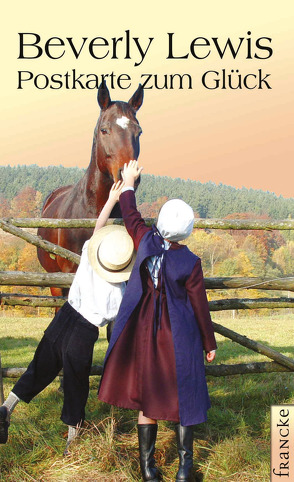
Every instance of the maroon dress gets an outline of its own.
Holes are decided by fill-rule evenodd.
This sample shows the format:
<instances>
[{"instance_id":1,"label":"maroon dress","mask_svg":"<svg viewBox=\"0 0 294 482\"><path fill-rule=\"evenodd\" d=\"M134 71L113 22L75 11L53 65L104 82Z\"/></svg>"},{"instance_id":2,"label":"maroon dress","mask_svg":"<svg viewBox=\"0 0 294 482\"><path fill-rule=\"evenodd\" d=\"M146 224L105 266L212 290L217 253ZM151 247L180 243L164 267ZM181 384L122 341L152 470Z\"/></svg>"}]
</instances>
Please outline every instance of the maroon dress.
<instances>
[{"instance_id":1,"label":"maroon dress","mask_svg":"<svg viewBox=\"0 0 294 482\"><path fill-rule=\"evenodd\" d=\"M141 274L144 290L142 301L132 315L112 351L107 362L99 391L99 399L113 405L130 409L141 410L146 417L158 420L167 420L179 422L179 414L174 347L167 307L165 290L163 285L161 292L161 302L162 310L159 322L158 317L158 309L160 293L160 276L158 285L155 290L147 265L141 269ZM156 298L156 333L154 333L154 294ZM181 247L178 245L174 245L169 249Z\"/></svg>"},{"instance_id":2,"label":"maroon dress","mask_svg":"<svg viewBox=\"0 0 294 482\"><path fill-rule=\"evenodd\" d=\"M186 246L173 242L165 255L164 270L159 270L158 285L155 289L145 260L154 254L162 255L163 244L154 227L147 227L136 207L135 196L131 190L121 194L120 201L125 225L134 242L137 252L137 260L132 272L117 318L106 355L98 395L99 399L115 406L142 411L145 417L157 420L166 420L178 422L185 426L201 423L207 419L207 410L210 406L204 369L203 349L208 352L216 348L216 344L206 296L200 259L189 251Z\"/></svg>"}]
</instances>

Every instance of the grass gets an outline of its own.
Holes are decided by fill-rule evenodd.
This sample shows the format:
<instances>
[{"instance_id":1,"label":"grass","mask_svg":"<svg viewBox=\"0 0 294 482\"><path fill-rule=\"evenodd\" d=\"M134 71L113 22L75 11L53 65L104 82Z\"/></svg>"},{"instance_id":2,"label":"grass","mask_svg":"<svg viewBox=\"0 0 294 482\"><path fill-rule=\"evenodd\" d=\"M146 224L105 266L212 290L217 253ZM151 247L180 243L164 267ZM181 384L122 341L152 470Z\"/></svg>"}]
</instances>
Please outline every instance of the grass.
<instances>
[{"instance_id":1,"label":"grass","mask_svg":"<svg viewBox=\"0 0 294 482\"><path fill-rule=\"evenodd\" d=\"M20 402L13 413L8 444L0 446L0 481L141 481L138 460L138 448L136 430L136 412L111 407L97 400L98 376L91 378L91 386L87 407L87 421L79 439L73 445L70 457L62 457L68 429L59 419L62 405L62 394L58 391L59 381L55 381L28 405ZM212 406L209 412L208 422L195 427L194 456L194 477L196 481L268 481L270 470L270 405L281 403L293 403L294 385L292 373L271 373L217 378L207 377ZM227 314L217 312L212 318L217 322L245 335L270 346L286 355L294 357L294 349L291 343L294 333L292 314L279 314L260 316L249 314L233 319ZM47 324L49 319L2 317L0 321L0 339L2 366L27 366ZM171 423L160 421L156 457L163 471L165 482L174 481L178 463L173 427ZM264 356L252 352L218 335L217 363L237 363L267 360ZM94 353L94 364L102 363L107 344L103 328ZM6 396L13 386L14 380L4 378L4 390Z\"/></svg>"}]
</instances>

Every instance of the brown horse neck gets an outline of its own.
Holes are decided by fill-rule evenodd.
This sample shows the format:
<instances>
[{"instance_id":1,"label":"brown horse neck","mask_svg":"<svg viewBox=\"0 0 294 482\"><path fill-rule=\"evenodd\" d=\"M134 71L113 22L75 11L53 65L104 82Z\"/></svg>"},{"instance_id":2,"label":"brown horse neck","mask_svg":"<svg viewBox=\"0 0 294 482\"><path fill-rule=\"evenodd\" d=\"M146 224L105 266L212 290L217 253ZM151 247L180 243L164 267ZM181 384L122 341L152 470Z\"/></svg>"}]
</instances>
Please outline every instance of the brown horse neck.
<instances>
[{"instance_id":1,"label":"brown horse neck","mask_svg":"<svg viewBox=\"0 0 294 482\"><path fill-rule=\"evenodd\" d=\"M81 179L77 184L76 187L80 197L82 195L86 204L90 207L94 208L95 214L99 214L102 208L108 199L109 191L113 182L109 177L105 175L99 170L97 156L96 143L94 138L92 149L91 160L89 165L84 175Z\"/></svg>"}]
</instances>

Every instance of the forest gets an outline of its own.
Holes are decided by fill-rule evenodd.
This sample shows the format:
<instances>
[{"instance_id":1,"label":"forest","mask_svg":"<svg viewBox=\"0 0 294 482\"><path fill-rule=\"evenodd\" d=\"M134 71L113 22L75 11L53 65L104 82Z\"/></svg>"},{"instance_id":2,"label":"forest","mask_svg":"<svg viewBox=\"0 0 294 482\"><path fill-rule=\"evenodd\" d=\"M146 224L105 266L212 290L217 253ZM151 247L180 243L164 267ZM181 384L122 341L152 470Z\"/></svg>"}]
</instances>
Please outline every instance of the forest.
<instances>
[{"instance_id":1,"label":"forest","mask_svg":"<svg viewBox=\"0 0 294 482\"><path fill-rule=\"evenodd\" d=\"M294 215L294 197L286 199L273 193L244 188L240 189L221 184L217 185L211 182L203 183L196 181L168 177L143 174L141 182L137 192L137 201L139 205L146 203L150 204L163 197L172 198L181 198L191 205L196 216L203 218L212 218L225 217L234 213L251 213L266 216L273 219L285 219ZM11 213L16 216L16 210L19 206L19 198L31 188L31 197L34 189L36 203L34 215L38 215L44 200L49 193L56 188L61 186L75 183L81 178L85 170L77 167L73 168L67 168L59 166L40 167L36 165L22 165L17 167L5 166L0 166L0 194L1 212L0 217L7 216ZM23 213L17 217L23 217Z\"/></svg>"}]
</instances>

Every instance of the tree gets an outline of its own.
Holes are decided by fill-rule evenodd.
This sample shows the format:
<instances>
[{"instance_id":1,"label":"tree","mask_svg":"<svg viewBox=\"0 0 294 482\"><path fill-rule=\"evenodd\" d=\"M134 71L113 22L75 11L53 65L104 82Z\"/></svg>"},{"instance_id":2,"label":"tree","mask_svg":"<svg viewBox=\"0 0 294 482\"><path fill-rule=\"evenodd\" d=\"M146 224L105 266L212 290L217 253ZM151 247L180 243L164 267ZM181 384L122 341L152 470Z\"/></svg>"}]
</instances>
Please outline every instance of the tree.
<instances>
[{"instance_id":1,"label":"tree","mask_svg":"<svg viewBox=\"0 0 294 482\"><path fill-rule=\"evenodd\" d=\"M195 230L188 239L186 243L191 250L201 258L204 272L208 272L210 276L214 276L216 265L226 258L233 256L236 250L236 244L233 238L228 234L222 234L208 233L203 230Z\"/></svg>"},{"instance_id":2,"label":"tree","mask_svg":"<svg viewBox=\"0 0 294 482\"><path fill-rule=\"evenodd\" d=\"M168 196L164 196L157 199L157 200L150 204L150 203L145 202L138 207L139 210L143 218L157 218L160 210L164 203L168 200Z\"/></svg>"},{"instance_id":3,"label":"tree","mask_svg":"<svg viewBox=\"0 0 294 482\"><path fill-rule=\"evenodd\" d=\"M287 241L286 245L279 247L273 254L273 260L281 269L284 275L289 276L287 275L293 276L294 270L294 241Z\"/></svg>"},{"instance_id":4,"label":"tree","mask_svg":"<svg viewBox=\"0 0 294 482\"><path fill-rule=\"evenodd\" d=\"M15 217L35 217L40 215L41 202L42 198L42 194L31 187L25 187L12 199L11 204L11 215Z\"/></svg>"},{"instance_id":5,"label":"tree","mask_svg":"<svg viewBox=\"0 0 294 482\"><path fill-rule=\"evenodd\" d=\"M17 270L17 264L19 255L25 243L24 241L9 234L1 232L0 233L1 248L0 253L0 270L6 270L8 271Z\"/></svg>"},{"instance_id":6,"label":"tree","mask_svg":"<svg viewBox=\"0 0 294 482\"><path fill-rule=\"evenodd\" d=\"M36 247L28 243L27 242L20 252L18 257L17 266L17 270L19 271L30 272L39 272L41 267L37 257Z\"/></svg>"},{"instance_id":7,"label":"tree","mask_svg":"<svg viewBox=\"0 0 294 482\"><path fill-rule=\"evenodd\" d=\"M274 250L285 243L284 237L277 231L255 230L230 230L230 234L232 235L236 242L238 247L242 247L246 239L250 234L252 243L254 237L257 241L256 246L259 245L258 249L262 251L262 255L264 258L264 260L270 258ZM225 219L251 219L270 220L271 218L265 214L261 215L257 215L254 213L239 213L235 212L226 216ZM263 248L261 249L261 245Z\"/></svg>"},{"instance_id":8,"label":"tree","mask_svg":"<svg viewBox=\"0 0 294 482\"><path fill-rule=\"evenodd\" d=\"M10 214L10 203L1 193L0 195L0 217L8 217Z\"/></svg>"}]
</instances>

